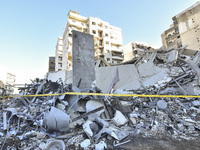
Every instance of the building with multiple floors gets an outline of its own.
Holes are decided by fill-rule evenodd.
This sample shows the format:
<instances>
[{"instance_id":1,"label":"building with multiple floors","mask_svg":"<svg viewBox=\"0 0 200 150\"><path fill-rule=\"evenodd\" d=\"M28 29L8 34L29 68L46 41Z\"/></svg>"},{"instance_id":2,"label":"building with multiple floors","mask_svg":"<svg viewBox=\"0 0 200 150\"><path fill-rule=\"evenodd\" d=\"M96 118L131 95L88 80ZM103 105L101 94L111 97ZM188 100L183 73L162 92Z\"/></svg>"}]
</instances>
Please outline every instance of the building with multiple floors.
<instances>
[{"instance_id":1,"label":"building with multiple floors","mask_svg":"<svg viewBox=\"0 0 200 150\"><path fill-rule=\"evenodd\" d=\"M4 89L6 93L6 94L11 95L13 95L15 85L16 79L16 75L9 70L5 68L0 66L0 89Z\"/></svg>"},{"instance_id":2,"label":"building with multiple floors","mask_svg":"<svg viewBox=\"0 0 200 150\"><path fill-rule=\"evenodd\" d=\"M133 59L136 58L143 56L146 52L149 52L150 55L154 49L154 48L147 43L134 41L132 42L131 42L123 47L122 49L124 54L124 61L128 61Z\"/></svg>"},{"instance_id":3,"label":"building with multiple floors","mask_svg":"<svg viewBox=\"0 0 200 150\"><path fill-rule=\"evenodd\" d=\"M61 71L62 69L62 59L63 55L62 57L63 51L63 41L62 37L59 37L56 45L55 61L55 71Z\"/></svg>"},{"instance_id":4,"label":"building with multiple floors","mask_svg":"<svg viewBox=\"0 0 200 150\"><path fill-rule=\"evenodd\" d=\"M63 47L62 58L62 70L71 70L72 66L72 30L74 30L90 34L94 36L94 40L95 58L104 58L108 63L113 64L119 63L123 61L123 52L120 47L122 46L122 32L120 28L111 25L107 22L103 21L99 18L95 17L85 17L80 15L79 12L74 11L70 10L68 14L68 17L66 25L63 34L63 44L62 49ZM57 66L59 65L56 61L56 68L60 68ZM56 52L56 58L58 54Z\"/></svg>"},{"instance_id":5,"label":"building with multiple floors","mask_svg":"<svg viewBox=\"0 0 200 150\"><path fill-rule=\"evenodd\" d=\"M6 86L6 94L11 95L12 95L14 91L14 85L15 87L14 83L15 85L16 75L10 72L7 73Z\"/></svg>"},{"instance_id":6,"label":"building with multiple floors","mask_svg":"<svg viewBox=\"0 0 200 150\"><path fill-rule=\"evenodd\" d=\"M188 49L196 50L200 50L200 2L198 2L196 3L182 12L172 18L173 22L173 23L168 30L167 30L161 35L163 46L165 46L167 48L172 46L179 47L186 45L188 45Z\"/></svg>"},{"instance_id":7,"label":"building with multiple floors","mask_svg":"<svg viewBox=\"0 0 200 150\"><path fill-rule=\"evenodd\" d=\"M55 57L49 57L49 67L48 72L54 72L55 70Z\"/></svg>"}]
</instances>

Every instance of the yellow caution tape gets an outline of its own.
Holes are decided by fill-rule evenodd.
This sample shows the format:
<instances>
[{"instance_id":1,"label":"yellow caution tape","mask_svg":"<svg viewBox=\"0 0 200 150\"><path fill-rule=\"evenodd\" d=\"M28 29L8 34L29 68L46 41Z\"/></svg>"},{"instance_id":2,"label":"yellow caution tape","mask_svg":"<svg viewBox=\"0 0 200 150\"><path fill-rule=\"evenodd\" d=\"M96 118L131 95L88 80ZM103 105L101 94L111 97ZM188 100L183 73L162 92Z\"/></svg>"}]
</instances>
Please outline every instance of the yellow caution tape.
<instances>
[{"instance_id":1,"label":"yellow caution tape","mask_svg":"<svg viewBox=\"0 0 200 150\"><path fill-rule=\"evenodd\" d=\"M11 97L38 97L50 96L61 95L86 95L101 96L109 96L124 97L164 97L179 98L200 98L200 95L150 95L134 94L113 94L97 93L89 93L73 92L67 92L65 93L46 94L32 95L23 95L9 96L5 96L1 98L3 99Z\"/></svg>"}]
</instances>

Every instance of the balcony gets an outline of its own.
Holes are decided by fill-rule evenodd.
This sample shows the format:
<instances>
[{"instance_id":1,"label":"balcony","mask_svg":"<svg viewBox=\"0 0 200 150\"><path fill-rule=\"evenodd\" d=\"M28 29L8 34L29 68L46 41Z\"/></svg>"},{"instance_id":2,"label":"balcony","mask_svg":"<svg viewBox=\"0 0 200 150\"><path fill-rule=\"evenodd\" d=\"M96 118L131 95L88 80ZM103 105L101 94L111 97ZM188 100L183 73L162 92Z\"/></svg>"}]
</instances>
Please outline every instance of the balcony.
<instances>
[{"instance_id":1,"label":"balcony","mask_svg":"<svg viewBox=\"0 0 200 150\"><path fill-rule=\"evenodd\" d=\"M177 33L173 34L169 36L168 36L164 39L169 40L176 38L176 37L180 35Z\"/></svg>"},{"instance_id":2,"label":"balcony","mask_svg":"<svg viewBox=\"0 0 200 150\"><path fill-rule=\"evenodd\" d=\"M78 14L80 13L74 13L70 11L68 14L69 18L70 18L84 22L88 21L87 20L87 17L85 17Z\"/></svg>"},{"instance_id":3,"label":"balcony","mask_svg":"<svg viewBox=\"0 0 200 150\"><path fill-rule=\"evenodd\" d=\"M117 60L121 60L121 61L125 58L117 56L112 56L112 59Z\"/></svg>"},{"instance_id":4,"label":"balcony","mask_svg":"<svg viewBox=\"0 0 200 150\"><path fill-rule=\"evenodd\" d=\"M112 40L112 37L110 41L113 45L118 45L122 46L122 40L120 39L115 39L114 36Z\"/></svg>"},{"instance_id":5,"label":"balcony","mask_svg":"<svg viewBox=\"0 0 200 150\"><path fill-rule=\"evenodd\" d=\"M72 26L76 26L74 27L80 28L87 29L87 24L85 23L74 20L70 20L69 18L68 23Z\"/></svg>"},{"instance_id":6,"label":"balcony","mask_svg":"<svg viewBox=\"0 0 200 150\"><path fill-rule=\"evenodd\" d=\"M123 51L119 48L113 47L112 46L110 50L114 52L119 52L123 53Z\"/></svg>"}]
</instances>

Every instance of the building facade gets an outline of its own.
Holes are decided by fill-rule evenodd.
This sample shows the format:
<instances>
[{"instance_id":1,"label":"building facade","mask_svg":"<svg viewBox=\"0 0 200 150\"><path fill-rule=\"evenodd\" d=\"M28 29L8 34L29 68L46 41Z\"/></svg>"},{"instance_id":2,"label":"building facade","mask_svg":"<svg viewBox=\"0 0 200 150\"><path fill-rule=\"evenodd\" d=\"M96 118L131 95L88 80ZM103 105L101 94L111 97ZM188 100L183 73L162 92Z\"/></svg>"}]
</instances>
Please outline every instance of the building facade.
<instances>
[{"instance_id":1,"label":"building facade","mask_svg":"<svg viewBox=\"0 0 200 150\"><path fill-rule=\"evenodd\" d=\"M63 38L61 37L59 37L56 45L55 61L55 71L61 71L62 69L62 59L63 55L62 57L63 51Z\"/></svg>"},{"instance_id":2,"label":"building facade","mask_svg":"<svg viewBox=\"0 0 200 150\"><path fill-rule=\"evenodd\" d=\"M54 72L55 70L55 57L49 57L49 67L48 72Z\"/></svg>"},{"instance_id":3,"label":"building facade","mask_svg":"<svg viewBox=\"0 0 200 150\"><path fill-rule=\"evenodd\" d=\"M6 94L11 95L12 95L14 91L14 85L15 87L14 83L15 85L16 75L10 72L7 73L6 87Z\"/></svg>"},{"instance_id":4,"label":"building facade","mask_svg":"<svg viewBox=\"0 0 200 150\"><path fill-rule=\"evenodd\" d=\"M150 55L154 49L154 48L147 43L134 41L132 42L131 42L123 47L122 49L124 54L124 62L131 60L135 58L138 58L144 55L145 53L146 55L148 51Z\"/></svg>"},{"instance_id":5,"label":"building facade","mask_svg":"<svg viewBox=\"0 0 200 150\"><path fill-rule=\"evenodd\" d=\"M71 70L72 66L72 30L74 30L90 34L94 36L94 40L95 58L104 58L108 63L113 64L119 63L123 61L123 52L120 47L122 46L122 32L120 28L111 25L107 22L103 21L99 18L95 17L85 17L80 15L79 12L74 11L70 10L68 14L68 17L66 25L63 34L63 42L62 63L62 70Z\"/></svg>"},{"instance_id":6,"label":"building facade","mask_svg":"<svg viewBox=\"0 0 200 150\"><path fill-rule=\"evenodd\" d=\"M13 95L14 91L14 89L16 81L16 75L9 70L5 68L0 66L0 85L1 93L4 89L5 90L5 94L9 95Z\"/></svg>"},{"instance_id":7,"label":"building facade","mask_svg":"<svg viewBox=\"0 0 200 150\"><path fill-rule=\"evenodd\" d=\"M188 49L196 50L200 50L200 2L198 2L196 3L182 12L172 18L173 22L173 23L168 30L167 30L161 35L163 46L165 46L167 48L172 46L179 47L186 45L188 45Z\"/></svg>"}]
</instances>

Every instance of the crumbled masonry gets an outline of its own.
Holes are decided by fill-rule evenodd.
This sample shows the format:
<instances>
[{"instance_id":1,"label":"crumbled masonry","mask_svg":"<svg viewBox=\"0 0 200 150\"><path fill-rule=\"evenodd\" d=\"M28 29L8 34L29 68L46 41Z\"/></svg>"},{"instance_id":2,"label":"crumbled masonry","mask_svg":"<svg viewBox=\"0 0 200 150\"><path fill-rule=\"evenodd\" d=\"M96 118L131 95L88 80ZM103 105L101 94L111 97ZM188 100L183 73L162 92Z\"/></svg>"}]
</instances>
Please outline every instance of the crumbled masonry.
<instances>
[{"instance_id":1,"label":"crumbled masonry","mask_svg":"<svg viewBox=\"0 0 200 150\"><path fill-rule=\"evenodd\" d=\"M168 136L179 140L183 139L190 140L200 140L200 98L173 98L169 97L165 98L159 97L131 97L99 96L77 95L53 95L55 96L33 97L20 97L16 98L2 99L0 105L0 112L1 116L0 121L0 145L1 149L13 149L38 150L45 149L43 150L88 149L94 149L99 150L116 148L131 141L131 137L141 135L144 137L150 137L159 135ZM116 89L117 83L121 81L120 73L114 84L109 82L109 93L127 94L168 95L200 95L199 76L199 63L200 59L199 54L189 56L182 53L185 49L185 47L177 49L169 49L165 51L158 50L149 57L145 54L140 58L131 62L140 70L145 69L139 76L140 87L133 89ZM46 79L41 83L32 84L21 89L20 95L26 95L49 94L71 92L100 93L104 89L100 89L93 84L91 88L81 89L70 84L66 84L60 79L54 83ZM150 60L153 66L159 67L160 72L149 72L146 65ZM164 70L166 72L163 77L158 78L158 74ZM156 79L160 81L151 82Z\"/></svg>"}]
</instances>

